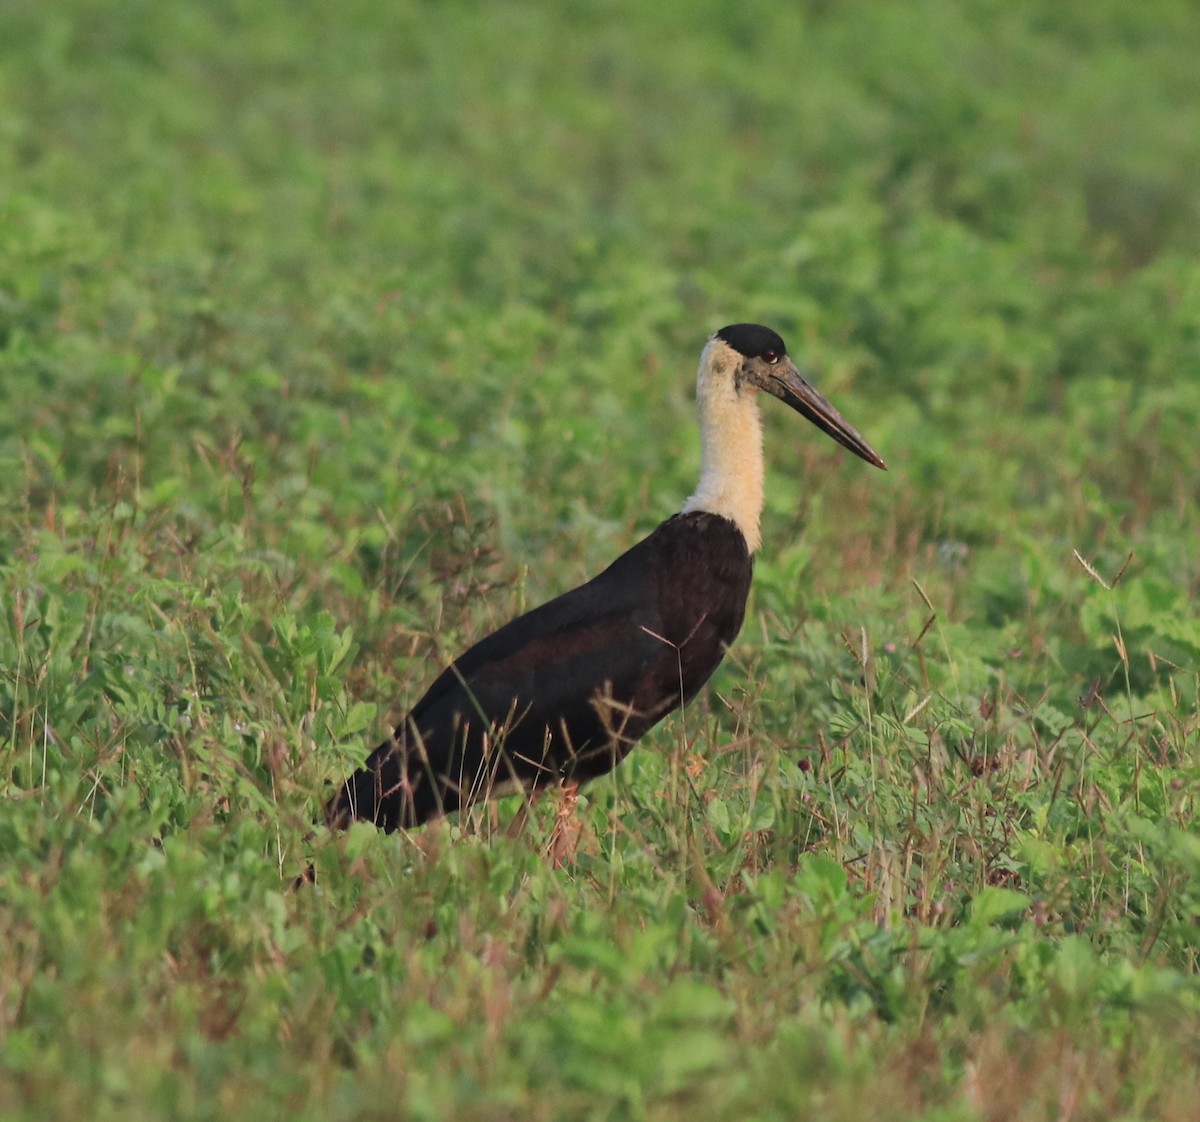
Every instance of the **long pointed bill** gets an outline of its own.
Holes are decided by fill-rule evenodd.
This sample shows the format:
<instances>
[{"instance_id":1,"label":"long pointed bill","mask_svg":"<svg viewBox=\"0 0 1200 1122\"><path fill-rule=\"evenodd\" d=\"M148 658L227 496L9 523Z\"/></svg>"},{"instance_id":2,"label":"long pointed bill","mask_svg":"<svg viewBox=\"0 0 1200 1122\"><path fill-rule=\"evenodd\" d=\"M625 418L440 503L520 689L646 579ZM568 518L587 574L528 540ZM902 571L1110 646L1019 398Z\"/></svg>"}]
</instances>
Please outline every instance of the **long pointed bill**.
<instances>
[{"instance_id":1,"label":"long pointed bill","mask_svg":"<svg viewBox=\"0 0 1200 1122\"><path fill-rule=\"evenodd\" d=\"M885 470L886 466L882 459L824 396L811 384L791 361L785 359L786 365L782 363L770 372L765 389L790 406L839 443L872 465Z\"/></svg>"}]
</instances>

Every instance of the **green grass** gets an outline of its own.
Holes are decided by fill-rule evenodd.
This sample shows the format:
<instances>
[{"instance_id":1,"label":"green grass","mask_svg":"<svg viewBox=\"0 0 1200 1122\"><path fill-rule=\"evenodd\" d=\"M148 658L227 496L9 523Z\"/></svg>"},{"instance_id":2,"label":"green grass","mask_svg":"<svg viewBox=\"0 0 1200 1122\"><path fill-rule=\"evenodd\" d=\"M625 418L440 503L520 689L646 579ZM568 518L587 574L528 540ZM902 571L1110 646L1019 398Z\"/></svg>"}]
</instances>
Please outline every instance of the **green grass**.
<instances>
[{"instance_id":1,"label":"green grass","mask_svg":"<svg viewBox=\"0 0 1200 1122\"><path fill-rule=\"evenodd\" d=\"M1200 1071L1200 752L1200 449L1200 14L1181 0L1062 2L416 4L9 2L0 39L0 1105L2 1118L927 1119L1193 1119ZM699 468L691 380L704 337L737 319L775 325L891 467L886 477L858 463L782 409L768 409L769 506L746 629L703 699L658 729L614 776L585 789L579 852L560 869L542 854L556 812L548 800L515 838L511 800L405 838L312 829L325 794L464 643L595 571L681 504ZM291 889L309 861L317 884Z\"/></svg>"}]
</instances>

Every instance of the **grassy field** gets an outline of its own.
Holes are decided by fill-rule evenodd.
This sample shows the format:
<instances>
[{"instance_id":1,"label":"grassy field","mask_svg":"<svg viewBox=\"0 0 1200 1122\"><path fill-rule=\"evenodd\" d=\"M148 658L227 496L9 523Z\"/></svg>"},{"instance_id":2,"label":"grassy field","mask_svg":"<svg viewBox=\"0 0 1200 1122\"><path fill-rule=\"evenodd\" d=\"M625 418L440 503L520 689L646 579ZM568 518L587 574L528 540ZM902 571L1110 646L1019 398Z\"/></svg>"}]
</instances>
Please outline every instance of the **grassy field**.
<instances>
[{"instance_id":1,"label":"grassy field","mask_svg":"<svg viewBox=\"0 0 1200 1122\"><path fill-rule=\"evenodd\" d=\"M493 3L7 0L0 37L0 1118L633 1119L1193 1120L1200 1093L1200 442L1200 9L1184 0L991 0ZM702 700L661 726L614 776L585 789L579 852L559 869L543 854L556 810L546 799L523 834L509 837L512 800L402 838L312 828L327 792L466 642L597 570L682 504L699 470L691 382L705 336L739 319L774 325L891 467L873 472L781 408L768 408L768 506L747 627ZM291 889L309 861L317 884Z\"/></svg>"}]
</instances>

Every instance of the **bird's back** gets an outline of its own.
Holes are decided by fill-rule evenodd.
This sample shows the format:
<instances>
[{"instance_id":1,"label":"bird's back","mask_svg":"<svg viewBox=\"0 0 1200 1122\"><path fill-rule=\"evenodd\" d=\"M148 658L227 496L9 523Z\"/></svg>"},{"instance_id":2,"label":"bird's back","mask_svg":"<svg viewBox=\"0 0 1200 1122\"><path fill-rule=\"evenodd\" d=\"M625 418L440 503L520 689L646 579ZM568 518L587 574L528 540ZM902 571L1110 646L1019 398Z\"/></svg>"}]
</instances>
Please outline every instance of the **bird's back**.
<instances>
[{"instance_id":1,"label":"bird's back","mask_svg":"<svg viewBox=\"0 0 1200 1122\"><path fill-rule=\"evenodd\" d=\"M582 781L609 771L653 724L693 696L713 673L742 624L753 565L744 536L729 519L699 511L673 516L589 582L513 620L466 651L438 677L385 744L379 747L330 804L330 821L366 818L390 830L415 825L513 785L532 790L560 779Z\"/></svg>"}]
</instances>

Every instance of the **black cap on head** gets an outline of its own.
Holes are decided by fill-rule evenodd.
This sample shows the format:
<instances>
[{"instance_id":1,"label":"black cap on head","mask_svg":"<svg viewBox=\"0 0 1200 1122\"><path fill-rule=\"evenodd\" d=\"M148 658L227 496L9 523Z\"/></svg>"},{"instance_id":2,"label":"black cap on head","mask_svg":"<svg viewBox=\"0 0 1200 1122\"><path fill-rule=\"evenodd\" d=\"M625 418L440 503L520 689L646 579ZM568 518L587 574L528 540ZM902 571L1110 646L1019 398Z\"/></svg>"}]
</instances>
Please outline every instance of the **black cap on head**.
<instances>
[{"instance_id":1,"label":"black cap on head","mask_svg":"<svg viewBox=\"0 0 1200 1122\"><path fill-rule=\"evenodd\" d=\"M757 358L769 352L782 356L787 354L787 348L782 338L770 328L756 324L734 324L722 328L715 335L746 358Z\"/></svg>"}]
</instances>

